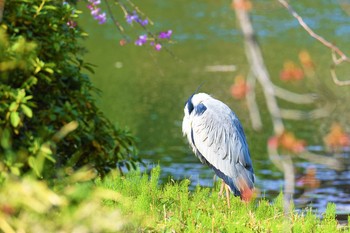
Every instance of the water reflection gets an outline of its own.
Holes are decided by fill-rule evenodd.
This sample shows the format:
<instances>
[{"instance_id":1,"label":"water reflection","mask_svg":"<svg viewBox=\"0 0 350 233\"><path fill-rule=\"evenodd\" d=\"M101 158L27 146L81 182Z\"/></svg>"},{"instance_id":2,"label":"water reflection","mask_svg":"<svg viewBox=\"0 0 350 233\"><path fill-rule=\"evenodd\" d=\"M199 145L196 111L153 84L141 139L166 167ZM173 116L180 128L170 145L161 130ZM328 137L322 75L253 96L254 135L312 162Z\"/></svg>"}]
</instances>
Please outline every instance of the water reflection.
<instances>
[{"instance_id":1,"label":"water reflection","mask_svg":"<svg viewBox=\"0 0 350 233\"><path fill-rule=\"evenodd\" d=\"M257 133L251 129L246 107L244 102L235 101L231 98L229 88L238 72L249 73L242 47L241 35L235 24L234 16L226 1L203 1L195 0L191 2L153 0L152 4L139 2L141 8L151 16L160 16L152 20L162 22L162 28L170 28L174 30L174 39L178 42L170 48L183 62L177 61L166 53L151 54L145 49L129 45L120 47L112 24L103 29L95 24L88 14L84 21L84 27L90 34L90 39L86 41L90 52L86 59L98 66L93 81L103 92L98 104L111 120L123 126L128 126L138 138L141 155L150 166L161 163L163 181L169 180L169 175L176 179L191 178L191 189L198 185L212 187L214 172L200 163L191 151L181 134L181 125L184 103L200 83L207 81L202 90L212 94L226 103L235 110L245 129L253 160L257 178L256 186L261 190L261 196L272 199L278 195L283 188L283 176L269 161L266 151L266 142L269 135L270 122L264 122L264 131ZM297 54L300 50L308 48L315 58L316 70L324 80L329 66L329 56L324 56L324 49L299 28L298 23L273 1L256 1L253 16L254 25L263 48L268 67L273 77L277 77L284 61ZM325 209L327 202L334 201L337 205L337 211L349 213L350 181L349 166L347 171L336 172L323 166L303 162L295 163L299 176L303 175L308 167L313 166L316 170L315 176L320 182L320 187L313 189L298 189L295 198L297 207L313 206L321 211ZM334 1L322 0L314 3L309 1L299 1L295 3L297 8L313 9L302 11L308 24L316 29L331 40L348 47L347 36L350 32L349 19ZM301 132L306 139L319 143L323 140L316 137L314 132L320 133L316 127L312 128L312 122L299 124L292 122L287 125L292 129ZM207 72L206 67L220 66L224 64L233 64L235 68L227 72ZM309 83L285 84L298 91L314 83ZM326 154L319 145L308 149L317 150L319 154ZM349 152L339 155L349 161Z\"/></svg>"}]
</instances>

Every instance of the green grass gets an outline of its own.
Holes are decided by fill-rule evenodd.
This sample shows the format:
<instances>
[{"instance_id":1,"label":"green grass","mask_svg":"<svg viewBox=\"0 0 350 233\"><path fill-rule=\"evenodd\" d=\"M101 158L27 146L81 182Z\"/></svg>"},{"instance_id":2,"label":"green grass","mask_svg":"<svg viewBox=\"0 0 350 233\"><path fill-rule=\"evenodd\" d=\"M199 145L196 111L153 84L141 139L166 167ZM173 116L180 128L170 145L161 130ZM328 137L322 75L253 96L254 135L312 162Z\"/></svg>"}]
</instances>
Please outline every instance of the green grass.
<instances>
[{"instance_id":1,"label":"green grass","mask_svg":"<svg viewBox=\"0 0 350 233\"><path fill-rule=\"evenodd\" d=\"M335 205L330 203L321 220L310 211L300 214L294 211L287 217L283 212L283 196L279 195L273 203L263 200L256 200L247 204L242 202L239 198L231 197L231 208L228 208L225 199L218 197L218 187L213 188L204 188L198 187L193 191L189 191L189 179L178 182L170 181L163 185L159 184L160 167L155 167L149 176L138 171L130 172L124 176L120 176L117 172L113 172L104 179L94 178L94 174L88 170L82 170L66 178L55 182L52 189L44 181L38 181L29 177L20 179L9 177L3 184L0 190L0 229L4 232L15 232L23 230L27 232L350 232L349 227L340 227L335 218Z\"/></svg>"}]
</instances>

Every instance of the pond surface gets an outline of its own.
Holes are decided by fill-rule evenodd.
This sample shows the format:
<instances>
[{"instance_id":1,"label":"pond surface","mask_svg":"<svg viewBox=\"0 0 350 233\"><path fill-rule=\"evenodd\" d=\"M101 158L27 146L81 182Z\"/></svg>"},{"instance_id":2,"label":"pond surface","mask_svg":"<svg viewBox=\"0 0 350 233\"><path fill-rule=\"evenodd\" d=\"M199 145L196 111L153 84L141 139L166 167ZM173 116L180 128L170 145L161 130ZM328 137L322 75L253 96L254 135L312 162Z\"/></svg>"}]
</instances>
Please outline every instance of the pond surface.
<instances>
[{"instance_id":1,"label":"pond surface","mask_svg":"<svg viewBox=\"0 0 350 233\"><path fill-rule=\"evenodd\" d=\"M168 1L162 0L134 1L155 23L151 30L155 32L173 30L173 44L167 45L173 56L164 50L157 52L148 46L138 47L131 43L124 46L119 45L120 36L110 21L102 26L92 19L87 12L83 15L82 26L91 35L86 42L89 52L85 59L97 65L96 73L91 76L94 83L102 92L98 100L99 106L116 125L130 129L137 138L140 154L151 167L159 163L162 168L163 180L188 178L192 180L192 185L213 186L213 171L201 165L182 136L181 127L184 103L200 84L204 82L201 91L210 93L230 106L239 117L245 130L257 178L257 185L262 195L272 200L283 188L283 175L268 159L266 143L272 132L271 122L260 87L257 87L258 102L265 127L258 133L251 128L247 107L244 100L234 100L230 94L230 88L236 75L246 76L250 71L245 57L242 37L233 11L230 7L229 1L189 0ZM327 118L302 122L285 121L286 128L311 145L323 145L323 138L327 133L332 122L337 121L349 130L349 107L343 103L349 103L349 87L338 87L333 84L329 75L331 60L330 51L308 35L291 15L275 1L253 1L252 19L271 79L277 85L300 93L315 92L334 103L335 109ZM345 171L339 172L302 160L294 159L297 176L301 176L310 166L316 169L316 178L321 181L319 187L309 190L298 189L296 196L296 203L298 207L312 206L323 212L328 202L336 202L338 214L350 212L350 179L349 164ZM292 1L296 10L314 30L350 54L350 47L348 41L350 33L349 1ZM294 82L285 82L280 80L279 75L285 61L290 60L298 64L298 53L306 49L314 61L316 77ZM135 25L131 28L125 24L126 32L135 37L143 31ZM209 72L206 67L217 65L228 67L225 71ZM124 22L123 13L115 6L115 15L119 20ZM329 156L335 156L325 151L322 146L317 146L317 153ZM350 160L349 151L345 149L340 153L346 162ZM350 69L343 66L340 71L339 75L349 74ZM298 106L279 101L282 106L293 108ZM319 105L302 107L305 110Z\"/></svg>"}]
</instances>

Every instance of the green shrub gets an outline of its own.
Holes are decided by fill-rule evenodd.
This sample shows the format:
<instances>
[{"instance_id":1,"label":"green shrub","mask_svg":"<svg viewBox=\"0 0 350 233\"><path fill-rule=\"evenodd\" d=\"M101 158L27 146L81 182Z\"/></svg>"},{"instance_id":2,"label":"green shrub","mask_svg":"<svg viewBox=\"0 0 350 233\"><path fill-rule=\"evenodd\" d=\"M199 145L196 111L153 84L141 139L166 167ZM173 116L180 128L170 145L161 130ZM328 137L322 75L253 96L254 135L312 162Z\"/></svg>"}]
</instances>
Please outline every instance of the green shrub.
<instances>
[{"instance_id":1,"label":"green shrub","mask_svg":"<svg viewBox=\"0 0 350 233\"><path fill-rule=\"evenodd\" d=\"M23 177L19 179L11 177L5 180L0 188L0 231L8 233L11 232L30 232L34 233L57 232L116 232L120 231L128 225L130 220L121 214L120 210L115 208L110 208L103 204L104 201L122 202L126 205L128 202L128 198L121 196L118 192L95 186L91 180L96 174L90 170L82 169L74 173L64 179L64 184L54 191L48 186L46 182L33 179L33 176Z\"/></svg>"},{"instance_id":2,"label":"green shrub","mask_svg":"<svg viewBox=\"0 0 350 233\"><path fill-rule=\"evenodd\" d=\"M103 114L97 107L92 94L97 92L84 70L93 71L91 64L85 62L82 57L86 49L78 42L87 36L85 32L75 23L80 13L70 4L52 0L8 0L5 5L4 12L4 17L0 27L0 115L0 170L3 174L8 171L18 174L34 171L38 177L49 177L56 176L56 169L62 167L70 167L77 168L90 163L102 176L112 168L127 166L129 168L135 166L135 162L139 161L132 136L127 132L116 128Z\"/></svg>"}]
</instances>

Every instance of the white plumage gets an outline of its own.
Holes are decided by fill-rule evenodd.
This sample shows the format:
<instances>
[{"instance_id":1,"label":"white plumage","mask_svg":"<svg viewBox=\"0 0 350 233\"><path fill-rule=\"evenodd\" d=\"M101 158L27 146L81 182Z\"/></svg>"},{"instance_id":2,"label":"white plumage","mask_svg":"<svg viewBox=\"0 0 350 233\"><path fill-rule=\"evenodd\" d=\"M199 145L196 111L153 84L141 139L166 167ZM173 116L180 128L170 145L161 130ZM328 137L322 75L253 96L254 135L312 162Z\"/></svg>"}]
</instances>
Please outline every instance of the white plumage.
<instances>
[{"instance_id":1,"label":"white plumage","mask_svg":"<svg viewBox=\"0 0 350 233\"><path fill-rule=\"evenodd\" d=\"M226 184L235 196L240 196L243 200L248 199L254 187L254 173L248 147L243 129L237 117L227 105L205 93L199 93L191 96L186 103L184 110L185 115L183 121L182 130L194 152L201 162L212 168L215 172Z\"/></svg>"}]
</instances>

